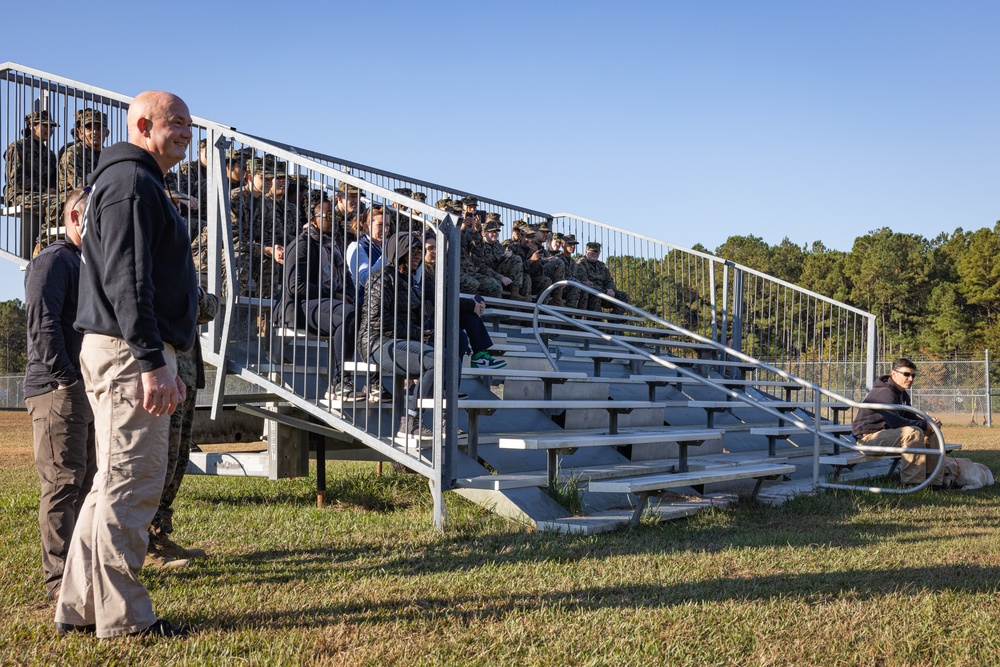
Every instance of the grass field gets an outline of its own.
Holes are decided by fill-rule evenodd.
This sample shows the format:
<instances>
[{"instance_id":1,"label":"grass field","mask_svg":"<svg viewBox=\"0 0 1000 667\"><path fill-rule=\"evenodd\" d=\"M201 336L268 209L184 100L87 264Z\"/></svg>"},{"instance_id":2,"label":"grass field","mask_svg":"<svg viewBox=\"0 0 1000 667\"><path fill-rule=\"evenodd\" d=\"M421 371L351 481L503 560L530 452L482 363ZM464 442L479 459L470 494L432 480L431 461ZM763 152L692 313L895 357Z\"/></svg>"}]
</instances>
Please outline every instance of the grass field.
<instances>
[{"instance_id":1,"label":"grass field","mask_svg":"<svg viewBox=\"0 0 1000 667\"><path fill-rule=\"evenodd\" d=\"M207 549L212 556L182 571L142 573L159 615L198 626L199 633L183 640L58 638L52 628L53 607L42 593L37 531L37 482L31 460L30 425L24 412L0 414L0 665L571 665L1000 665L1000 545L996 489L890 497L838 492L800 498L781 507L762 507L748 502L681 521L591 537L541 534L507 523L449 494L450 525L443 535L432 530L430 496L422 477L391 474L376 478L373 464L329 464L329 508L315 508L314 479L281 481L188 477L180 495L175 520L178 542ZM948 440L965 444L964 454L1000 470L996 432L984 428L946 427Z\"/></svg>"}]
</instances>

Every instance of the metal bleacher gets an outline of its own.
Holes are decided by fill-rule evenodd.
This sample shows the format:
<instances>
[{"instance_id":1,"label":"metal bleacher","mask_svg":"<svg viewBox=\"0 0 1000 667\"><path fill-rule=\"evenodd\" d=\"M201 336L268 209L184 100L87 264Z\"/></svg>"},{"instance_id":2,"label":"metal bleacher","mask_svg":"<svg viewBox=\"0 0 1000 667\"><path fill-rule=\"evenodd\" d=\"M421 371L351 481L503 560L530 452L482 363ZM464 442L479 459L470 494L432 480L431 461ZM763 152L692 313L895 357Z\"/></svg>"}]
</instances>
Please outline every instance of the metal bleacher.
<instances>
[{"instance_id":1,"label":"metal bleacher","mask_svg":"<svg viewBox=\"0 0 1000 667\"><path fill-rule=\"evenodd\" d=\"M874 317L866 313L725 260L570 214L549 214L477 195L482 211L495 213L507 231L519 220L548 221L555 230L603 243L605 260L619 284L641 299L642 308L614 302L623 315L548 306L549 287L536 304L488 298L484 319L507 366L489 370L461 366L443 351L459 348L459 218L396 190L403 188L427 194L427 201L473 194L248 134L196 116L189 168L198 168L197 139L208 146L202 166L206 197L197 213L187 211L196 253L207 258L201 278L206 288L222 297L221 315L200 332L204 360L218 369L212 392L213 417L227 405L266 420L265 451L192 454L191 472L280 478L309 475L311 458L317 459L317 486L322 499L326 459L337 457L392 462L429 479L437 527L447 521L443 493L448 490L538 529L596 532L638 522L645 515L661 520L732 502L740 496L783 498L782 481L791 478L795 491L841 486L856 470L830 482L827 476L861 461L819 458L860 450L844 432L845 412L855 407L874 374ZM243 235L259 235L262 216L234 208L226 165L233 152L249 153L280 175L269 180L249 166L246 183L282 181L285 194L257 194L275 212L280 206L289 228L300 230L310 217L303 192L338 201L354 197L358 209L390 215L396 227L436 237L438 283L421 286L419 308L433 358L418 413L434 435L426 440L397 433L408 391L420 368L390 374L353 348L346 351L342 372L360 389L378 381L393 397L347 403L330 395L333 346L316 332L273 323L282 267L271 263ZM76 111L93 106L108 114L112 142L126 139L124 117L131 98L11 63L0 64L0 144L16 139L24 113L43 107L60 123L65 143ZM0 210L0 256L23 266L27 262L24 217L19 209ZM226 376L240 378L262 394L226 393ZM575 513L556 500L567 486L582 490Z\"/></svg>"}]
</instances>

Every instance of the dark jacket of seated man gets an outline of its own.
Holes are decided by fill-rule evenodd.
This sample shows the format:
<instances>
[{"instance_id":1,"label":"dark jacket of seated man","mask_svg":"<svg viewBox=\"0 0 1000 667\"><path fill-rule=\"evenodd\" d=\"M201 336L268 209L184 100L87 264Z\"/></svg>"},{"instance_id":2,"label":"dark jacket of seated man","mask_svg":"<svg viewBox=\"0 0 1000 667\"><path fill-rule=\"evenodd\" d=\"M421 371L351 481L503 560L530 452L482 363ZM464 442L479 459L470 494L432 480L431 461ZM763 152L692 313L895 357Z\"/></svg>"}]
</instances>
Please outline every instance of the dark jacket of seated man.
<instances>
[{"instance_id":1,"label":"dark jacket of seated man","mask_svg":"<svg viewBox=\"0 0 1000 667\"><path fill-rule=\"evenodd\" d=\"M352 303L351 295L356 292L350 273L344 270L345 264L342 254L330 235L322 234L315 226L309 226L285 248L285 254L281 303L276 312L275 322L286 327L316 331L309 311L315 309L318 302L326 300L343 303L349 307Z\"/></svg>"},{"instance_id":2,"label":"dark jacket of seated man","mask_svg":"<svg viewBox=\"0 0 1000 667\"><path fill-rule=\"evenodd\" d=\"M860 408L852 423L852 434L857 438L867 434L874 433L887 429L895 429L909 426L924 431L930 428L926 421L910 412L899 410L876 410L865 408ZM912 405L909 393L894 383L890 375L879 376L875 382L872 389L864 399L865 403L877 403L899 405Z\"/></svg>"}]
</instances>

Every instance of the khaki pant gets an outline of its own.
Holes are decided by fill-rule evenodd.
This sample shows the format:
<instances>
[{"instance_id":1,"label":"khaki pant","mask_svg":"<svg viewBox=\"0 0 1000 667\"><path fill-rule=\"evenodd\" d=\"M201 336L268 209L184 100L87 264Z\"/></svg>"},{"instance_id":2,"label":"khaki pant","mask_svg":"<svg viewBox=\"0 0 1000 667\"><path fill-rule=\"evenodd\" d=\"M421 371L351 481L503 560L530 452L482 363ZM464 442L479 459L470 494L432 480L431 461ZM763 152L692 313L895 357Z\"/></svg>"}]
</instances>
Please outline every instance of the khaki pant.
<instances>
[{"instance_id":1,"label":"khaki pant","mask_svg":"<svg viewBox=\"0 0 1000 667\"><path fill-rule=\"evenodd\" d=\"M138 576L146 554L149 525L157 509L164 482L168 445L169 415L156 417L142 408L141 370L123 339L87 333L81 352L81 368L95 420L97 455L97 474L80 514L70 547L55 616L55 622L77 625L96 624L98 637L118 636L145 629L156 621L149 595ZM175 352L168 344L163 351L169 368L176 369Z\"/></svg>"},{"instance_id":2,"label":"khaki pant","mask_svg":"<svg viewBox=\"0 0 1000 667\"><path fill-rule=\"evenodd\" d=\"M897 429L886 429L859 437L859 444L872 446L914 448L928 448L932 449L938 447L937 438L933 431L926 432L913 427L904 427ZM916 454L902 454L903 465L900 471L900 481L904 484L917 484L922 483L938 463L939 456ZM943 465L932 485L941 485L944 470Z\"/></svg>"},{"instance_id":3,"label":"khaki pant","mask_svg":"<svg viewBox=\"0 0 1000 667\"><path fill-rule=\"evenodd\" d=\"M83 382L78 380L74 385L24 399L32 419L35 464L41 487L39 514L44 582L47 593L51 599L56 586L61 583L67 554L77 518L92 484L96 469L96 460L93 418Z\"/></svg>"}]
</instances>

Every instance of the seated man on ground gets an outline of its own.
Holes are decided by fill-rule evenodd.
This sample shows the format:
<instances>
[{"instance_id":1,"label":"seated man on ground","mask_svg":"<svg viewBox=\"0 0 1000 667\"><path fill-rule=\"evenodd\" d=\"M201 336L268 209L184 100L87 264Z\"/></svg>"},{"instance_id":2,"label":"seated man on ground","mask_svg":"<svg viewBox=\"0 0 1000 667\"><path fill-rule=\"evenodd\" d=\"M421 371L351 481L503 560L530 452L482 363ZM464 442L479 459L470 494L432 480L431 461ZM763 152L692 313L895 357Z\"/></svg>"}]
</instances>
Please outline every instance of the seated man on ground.
<instances>
[{"instance_id":1,"label":"seated man on ground","mask_svg":"<svg viewBox=\"0 0 1000 667\"><path fill-rule=\"evenodd\" d=\"M328 400L352 401L364 400L365 395L355 390L352 380L342 374L344 355L354 350L355 332L354 286L339 249L333 241L334 227L333 205L328 199L314 205L311 219L300 234L287 247L281 303L276 314L283 326L295 329L304 329L331 339L334 353L330 370L331 388L327 395Z\"/></svg>"},{"instance_id":2,"label":"seated man on ground","mask_svg":"<svg viewBox=\"0 0 1000 667\"><path fill-rule=\"evenodd\" d=\"M886 447L921 448L932 449L938 447L937 439L929 424L914 413L901 410L878 410L863 408L857 412L852 424L852 432L859 445ZM898 358L892 364L891 373L878 378L863 402L897 405L911 405L909 390L912 386L916 376L915 364L907 358ZM922 483L937 465L938 456L919 454L902 454L903 466L899 474L902 484L913 485ZM942 483L944 469L943 465L931 484L939 487ZM934 423L940 425L940 420L933 418Z\"/></svg>"}]
</instances>

